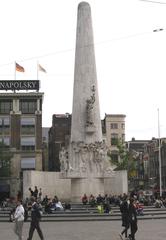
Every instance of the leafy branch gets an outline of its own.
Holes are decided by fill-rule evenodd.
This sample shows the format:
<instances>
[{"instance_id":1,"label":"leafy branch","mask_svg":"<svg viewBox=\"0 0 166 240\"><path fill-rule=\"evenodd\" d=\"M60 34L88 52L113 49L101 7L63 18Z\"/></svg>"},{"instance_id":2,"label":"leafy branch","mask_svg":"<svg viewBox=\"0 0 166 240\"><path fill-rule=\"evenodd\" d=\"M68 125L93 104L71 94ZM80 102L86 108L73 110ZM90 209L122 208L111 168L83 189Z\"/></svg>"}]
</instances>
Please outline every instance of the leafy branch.
<instances>
[{"instance_id":1,"label":"leafy branch","mask_svg":"<svg viewBox=\"0 0 166 240\"><path fill-rule=\"evenodd\" d=\"M115 145L116 145L118 154L118 158L117 159L113 158L114 153L113 155L110 151L108 154L108 155L110 158L111 163L116 166L114 170L118 171L121 170L127 170L128 174L129 177L133 177L132 176L136 170L136 162L132 152L129 152L124 143L123 143L119 140L118 139Z\"/></svg>"}]
</instances>

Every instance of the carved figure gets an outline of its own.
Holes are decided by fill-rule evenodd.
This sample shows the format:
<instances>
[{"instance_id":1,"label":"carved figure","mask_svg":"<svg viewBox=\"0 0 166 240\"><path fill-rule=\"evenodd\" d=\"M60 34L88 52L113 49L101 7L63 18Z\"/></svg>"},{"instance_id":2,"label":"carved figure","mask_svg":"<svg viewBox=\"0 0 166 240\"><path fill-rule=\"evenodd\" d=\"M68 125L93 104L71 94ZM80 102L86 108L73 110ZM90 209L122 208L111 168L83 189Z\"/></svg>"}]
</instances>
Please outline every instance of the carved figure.
<instances>
[{"instance_id":1,"label":"carved figure","mask_svg":"<svg viewBox=\"0 0 166 240\"><path fill-rule=\"evenodd\" d=\"M85 143L84 145L84 143L80 141L79 143L78 141L79 156L78 161L79 161L78 165L79 163L79 171L81 172L85 172L87 167L86 164L87 166L87 147Z\"/></svg>"},{"instance_id":2,"label":"carved figure","mask_svg":"<svg viewBox=\"0 0 166 240\"><path fill-rule=\"evenodd\" d=\"M104 153L103 149L99 148L100 149L96 149L95 154L94 162L96 167L96 170L98 173L102 171L103 167Z\"/></svg>"},{"instance_id":3,"label":"carved figure","mask_svg":"<svg viewBox=\"0 0 166 240\"><path fill-rule=\"evenodd\" d=\"M92 86L92 94L89 100L88 98L86 101L86 126L92 126L94 124L93 121L93 111L95 99L95 88L96 87Z\"/></svg>"},{"instance_id":4,"label":"carved figure","mask_svg":"<svg viewBox=\"0 0 166 240\"><path fill-rule=\"evenodd\" d=\"M69 170L68 169L68 163L67 152L63 146L59 154L60 164L60 168L62 172Z\"/></svg>"}]
</instances>

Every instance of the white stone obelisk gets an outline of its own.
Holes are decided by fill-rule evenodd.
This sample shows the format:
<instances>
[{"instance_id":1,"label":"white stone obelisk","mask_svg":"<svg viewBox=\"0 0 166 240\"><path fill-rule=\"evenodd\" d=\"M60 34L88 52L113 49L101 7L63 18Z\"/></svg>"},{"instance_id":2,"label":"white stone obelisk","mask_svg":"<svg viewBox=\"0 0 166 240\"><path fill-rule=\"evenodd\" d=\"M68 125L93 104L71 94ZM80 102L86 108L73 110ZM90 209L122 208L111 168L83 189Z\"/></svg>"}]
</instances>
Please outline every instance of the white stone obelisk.
<instances>
[{"instance_id":1,"label":"white stone obelisk","mask_svg":"<svg viewBox=\"0 0 166 240\"><path fill-rule=\"evenodd\" d=\"M99 193L104 194L104 182L105 176L110 176L110 170L112 171L107 163L107 147L102 138L102 131L100 114L98 90L94 46L91 13L90 5L85 2L81 2L78 7L76 41L75 64L73 97L72 121L71 130L71 137L68 146L62 149L60 153L61 171L63 177L71 178L71 199L74 201L79 201L81 197L85 192L89 195L92 194L95 196Z\"/></svg>"},{"instance_id":2,"label":"white stone obelisk","mask_svg":"<svg viewBox=\"0 0 166 240\"><path fill-rule=\"evenodd\" d=\"M71 134L71 142L78 142L78 141L86 143L101 142L102 140L102 134L100 113L97 81L96 70L95 56L94 47L93 32L92 25L91 12L90 5L86 2L82 2L78 5L77 24L76 41L75 64L74 80L73 99L72 119Z\"/></svg>"}]
</instances>

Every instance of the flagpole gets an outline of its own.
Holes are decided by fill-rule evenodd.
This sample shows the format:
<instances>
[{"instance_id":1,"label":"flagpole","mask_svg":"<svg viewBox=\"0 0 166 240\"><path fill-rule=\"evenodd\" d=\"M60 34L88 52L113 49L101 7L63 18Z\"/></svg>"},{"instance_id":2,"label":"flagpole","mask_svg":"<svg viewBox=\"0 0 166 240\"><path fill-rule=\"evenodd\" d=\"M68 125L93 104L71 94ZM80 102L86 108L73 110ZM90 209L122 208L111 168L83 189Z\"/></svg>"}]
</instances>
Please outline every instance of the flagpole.
<instances>
[{"instance_id":1,"label":"flagpole","mask_svg":"<svg viewBox=\"0 0 166 240\"><path fill-rule=\"evenodd\" d=\"M38 79L38 60L37 62L37 81Z\"/></svg>"},{"instance_id":2,"label":"flagpole","mask_svg":"<svg viewBox=\"0 0 166 240\"><path fill-rule=\"evenodd\" d=\"M161 150L160 135L160 125L159 112L159 108L158 111L158 137L159 145L158 143L159 148L159 152L158 156L159 160L159 183L160 193L160 197L162 197L162 178L161 173L162 175L161 168Z\"/></svg>"},{"instance_id":3,"label":"flagpole","mask_svg":"<svg viewBox=\"0 0 166 240\"><path fill-rule=\"evenodd\" d=\"M14 80L16 80L16 60L14 63Z\"/></svg>"}]
</instances>

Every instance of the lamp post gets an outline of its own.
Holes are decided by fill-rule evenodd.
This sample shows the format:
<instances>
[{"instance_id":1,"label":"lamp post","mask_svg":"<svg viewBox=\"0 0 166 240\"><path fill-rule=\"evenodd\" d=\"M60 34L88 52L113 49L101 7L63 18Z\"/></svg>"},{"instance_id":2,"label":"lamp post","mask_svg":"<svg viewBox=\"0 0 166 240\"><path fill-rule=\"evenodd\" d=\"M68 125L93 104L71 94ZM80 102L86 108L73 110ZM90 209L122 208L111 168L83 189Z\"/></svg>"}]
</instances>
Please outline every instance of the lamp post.
<instances>
[{"instance_id":1,"label":"lamp post","mask_svg":"<svg viewBox=\"0 0 166 240\"><path fill-rule=\"evenodd\" d=\"M158 156L159 160L159 182L160 194L160 198L162 195L162 178L161 174L162 176L161 169L161 150L160 135L160 125L159 112L159 108L158 111L158 139L159 143L158 144L159 148L159 152Z\"/></svg>"},{"instance_id":2,"label":"lamp post","mask_svg":"<svg viewBox=\"0 0 166 240\"><path fill-rule=\"evenodd\" d=\"M159 150L158 154L159 162L159 182L160 194L160 198L162 195L162 178L161 163L161 149L160 134L160 125L159 112L159 108L158 110L158 138L159 144L158 142ZM162 28L157 28L159 29L154 29L153 32L159 32L165 30Z\"/></svg>"},{"instance_id":3,"label":"lamp post","mask_svg":"<svg viewBox=\"0 0 166 240\"><path fill-rule=\"evenodd\" d=\"M158 140L159 144L158 142L159 150L158 154L159 164L159 184L160 198L162 195L162 178L161 163L161 149L160 134L160 126L159 111L159 107L158 110ZM157 28L159 29L154 29L153 32L159 32L165 30L162 28Z\"/></svg>"}]
</instances>

